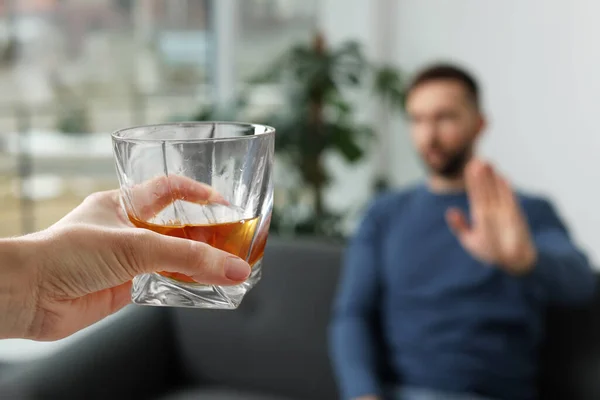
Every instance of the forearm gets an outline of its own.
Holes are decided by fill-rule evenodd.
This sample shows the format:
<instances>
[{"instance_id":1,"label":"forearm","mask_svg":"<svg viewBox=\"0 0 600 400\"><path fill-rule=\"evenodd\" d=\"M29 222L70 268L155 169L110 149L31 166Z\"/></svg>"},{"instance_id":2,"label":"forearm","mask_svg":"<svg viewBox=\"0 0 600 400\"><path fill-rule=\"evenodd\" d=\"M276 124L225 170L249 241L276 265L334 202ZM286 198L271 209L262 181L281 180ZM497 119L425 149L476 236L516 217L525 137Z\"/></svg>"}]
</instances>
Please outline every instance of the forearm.
<instances>
[{"instance_id":1,"label":"forearm","mask_svg":"<svg viewBox=\"0 0 600 400\"><path fill-rule=\"evenodd\" d=\"M343 399L352 399L368 395L379 396L381 390L378 372L378 354L375 340L371 325L364 316L356 315L338 315L334 320L330 330L332 360L342 394Z\"/></svg>"},{"instance_id":2,"label":"forearm","mask_svg":"<svg viewBox=\"0 0 600 400\"><path fill-rule=\"evenodd\" d=\"M535 214L533 226L534 241L537 254L533 268L528 278L532 284L536 296L546 302L565 305L585 302L593 297L596 287L596 279L587 257L575 244L571 239L565 224L561 221L551 205L545 201L538 201L534 210Z\"/></svg>"},{"instance_id":3,"label":"forearm","mask_svg":"<svg viewBox=\"0 0 600 400\"><path fill-rule=\"evenodd\" d=\"M37 296L33 258L36 252L32 250L28 251L28 242L32 239L26 238L0 239L0 339L14 337L27 337L28 329L31 325Z\"/></svg>"},{"instance_id":4,"label":"forearm","mask_svg":"<svg viewBox=\"0 0 600 400\"><path fill-rule=\"evenodd\" d=\"M548 301L561 304L571 304L583 302L590 299L594 294L596 286L596 279L587 260L583 255L576 251L562 251L553 249L547 246L543 246L538 249L537 260L530 277L533 281L537 292Z\"/></svg>"},{"instance_id":5,"label":"forearm","mask_svg":"<svg viewBox=\"0 0 600 400\"><path fill-rule=\"evenodd\" d=\"M333 312L334 317L330 329L330 342L331 356L343 399L355 399L367 396L376 396L380 394L379 367L378 333L375 329L378 323L373 317L378 313L381 302L381 268L380 209L376 203L372 206L362 222L356 234L351 241L346 253L344 267Z\"/></svg>"}]
</instances>

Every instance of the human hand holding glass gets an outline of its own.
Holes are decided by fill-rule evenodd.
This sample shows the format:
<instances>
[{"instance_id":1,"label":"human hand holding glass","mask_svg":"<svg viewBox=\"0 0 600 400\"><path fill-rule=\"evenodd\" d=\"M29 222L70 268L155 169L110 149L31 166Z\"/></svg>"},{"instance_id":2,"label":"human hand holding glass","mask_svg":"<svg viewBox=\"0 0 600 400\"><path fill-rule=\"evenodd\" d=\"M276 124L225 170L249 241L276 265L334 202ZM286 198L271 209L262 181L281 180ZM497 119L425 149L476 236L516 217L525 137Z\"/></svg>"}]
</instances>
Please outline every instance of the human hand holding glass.
<instances>
[{"instance_id":1,"label":"human hand holding glass","mask_svg":"<svg viewBox=\"0 0 600 400\"><path fill-rule=\"evenodd\" d=\"M63 338L98 321L131 303L131 282L136 275L164 270L168 273L177 273L192 277L195 281L218 285L235 285L244 281L251 273L249 265L241 259L203 243L166 236L134 227L121 206L119 190L93 193L62 219L47 229L21 237L0 239L0 338L24 338L38 340L54 340ZM133 187L137 198L149 198L143 211L149 215L161 211L170 200L170 193L153 191L154 196L147 196L147 184ZM199 182L177 178L169 179L191 198L202 200L210 197L212 192ZM164 185L163 178L150 182L152 187Z\"/></svg>"},{"instance_id":2,"label":"human hand holding glass","mask_svg":"<svg viewBox=\"0 0 600 400\"><path fill-rule=\"evenodd\" d=\"M274 129L259 125L235 123L182 123L130 128L116 132L113 136L114 149L124 210L133 225L166 235L203 242L246 260L252 267L252 273L244 283L233 286L217 286L198 283L191 277L175 273L145 274L134 279L132 298L135 303L142 304L232 309L239 305L246 292L254 286L260 278L262 257L267 240L273 197L273 189L271 176L274 146ZM195 188L202 184L203 190L190 192L188 188L192 182ZM147 206L156 203L156 199L162 199L159 208Z\"/></svg>"}]
</instances>

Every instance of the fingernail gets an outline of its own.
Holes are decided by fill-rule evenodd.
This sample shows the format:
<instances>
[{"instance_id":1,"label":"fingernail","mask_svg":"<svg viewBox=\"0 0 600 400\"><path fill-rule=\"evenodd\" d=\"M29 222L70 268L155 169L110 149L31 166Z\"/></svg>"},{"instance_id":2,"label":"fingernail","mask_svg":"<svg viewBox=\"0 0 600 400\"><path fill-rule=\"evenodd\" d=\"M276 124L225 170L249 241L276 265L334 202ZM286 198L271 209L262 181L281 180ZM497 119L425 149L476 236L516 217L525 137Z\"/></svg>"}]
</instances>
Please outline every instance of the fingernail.
<instances>
[{"instance_id":1,"label":"fingernail","mask_svg":"<svg viewBox=\"0 0 600 400\"><path fill-rule=\"evenodd\" d=\"M225 271L225 276L229 279L235 281L242 281L248 278L250 274L251 270L249 266L246 262L241 259L237 257L228 257L226 261L224 269Z\"/></svg>"}]
</instances>

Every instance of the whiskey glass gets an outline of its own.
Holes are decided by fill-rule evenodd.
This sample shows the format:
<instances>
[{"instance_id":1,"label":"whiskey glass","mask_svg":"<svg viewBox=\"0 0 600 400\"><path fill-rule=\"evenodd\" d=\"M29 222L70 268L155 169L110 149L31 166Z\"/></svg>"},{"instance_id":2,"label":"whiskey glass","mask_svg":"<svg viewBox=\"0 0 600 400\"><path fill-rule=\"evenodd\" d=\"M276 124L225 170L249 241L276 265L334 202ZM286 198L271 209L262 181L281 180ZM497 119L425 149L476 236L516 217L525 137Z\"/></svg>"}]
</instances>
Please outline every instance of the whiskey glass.
<instances>
[{"instance_id":1,"label":"whiskey glass","mask_svg":"<svg viewBox=\"0 0 600 400\"><path fill-rule=\"evenodd\" d=\"M246 282L233 286L219 286L202 284L185 275L171 272L161 272L141 275L133 278L132 299L135 304L223 309L236 309L244 296L260 279L264 249L266 244L273 203L273 185L272 172L274 153L275 129L260 124L225 122L190 122L142 126L119 130L112 135L114 156L120 187L122 206L130 221L136 227L175 237L200 241L245 259L253 269Z\"/></svg>"}]
</instances>

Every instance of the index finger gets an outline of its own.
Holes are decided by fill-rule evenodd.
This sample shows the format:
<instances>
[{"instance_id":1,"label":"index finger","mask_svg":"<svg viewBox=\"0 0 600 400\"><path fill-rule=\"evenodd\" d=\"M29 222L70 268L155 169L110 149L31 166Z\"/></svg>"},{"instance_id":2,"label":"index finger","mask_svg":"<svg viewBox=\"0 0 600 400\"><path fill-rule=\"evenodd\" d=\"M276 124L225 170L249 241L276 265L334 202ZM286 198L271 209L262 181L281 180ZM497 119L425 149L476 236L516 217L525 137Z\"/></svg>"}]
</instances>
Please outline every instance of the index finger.
<instances>
[{"instance_id":1,"label":"index finger","mask_svg":"<svg viewBox=\"0 0 600 400\"><path fill-rule=\"evenodd\" d=\"M472 215L476 219L480 212L485 208L487 203L485 189L481 184L482 179L485 171L484 170L485 166L480 160L474 159L467 165L466 172L466 187Z\"/></svg>"}]
</instances>

